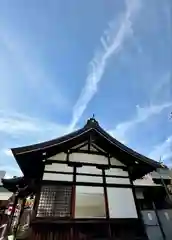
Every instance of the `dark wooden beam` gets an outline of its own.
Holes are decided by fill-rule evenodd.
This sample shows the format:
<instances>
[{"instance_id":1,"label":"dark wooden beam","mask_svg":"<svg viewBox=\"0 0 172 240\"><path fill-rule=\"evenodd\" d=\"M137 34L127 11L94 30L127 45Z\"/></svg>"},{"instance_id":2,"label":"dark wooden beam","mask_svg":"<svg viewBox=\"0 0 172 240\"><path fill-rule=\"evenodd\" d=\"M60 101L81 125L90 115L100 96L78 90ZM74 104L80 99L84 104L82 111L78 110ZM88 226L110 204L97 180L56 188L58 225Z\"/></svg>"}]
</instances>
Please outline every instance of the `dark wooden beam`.
<instances>
[{"instance_id":1,"label":"dark wooden beam","mask_svg":"<svg viewBox=\"0 0 172 240\"><path fill-rule=\"evenodd\" d=\"M88 152L90 153L91 148L91 144L92 138L90 133L88 141Z\"/></svg>"},{"instance_id":2,"label":"dark wooden beam","mask_svg":"<svg viewBox=\"0 0 172 240\"><path fill-rule=\"evenodd\" d=\"M110 155L109 153L108 155L108 162L109 166L111 166Z\"/></svg>"},{"instance_id":3,"label":"dark wooden beam","mask_svg":"<svg viewBox=\"0 0 172 240\"><path fill-rule=\"evenodd\" d=\"M87 145L88 145L88 141L85 142L84 141L82 145L81 143L78 147L69 149L72 150L72 149L75 150L73 149L78 150L83 147Z\"/></svg>"},{"instance_id":4,"label":"dark wooden beam","mask_svg":"<svg viewBox=\"0 0 172 240\"><path fill-rule=\"evenodd\" d=\"M96 152L89 150L91 151L79 149L70 149L70 153L82 153L86 154L99 155L103 156L108 157L108 153L100 152L101 151L97 152Z\"/></svg>"},{"instance_id":5,"label":"dark wooden beam","mask_svg":"<svg viewBox=\"0 0 172 240\"><path fill-rule=\"evenodd\" d=\"M76 195L76 167L74 167L73 182L72 188L71 201L71 218L74 218L75 216L75 209Z\"/></svg>"},{"instance_id":6,"label":"dark wooden beam","mask_svg":"<svg viewBox=\"0 0 172 240\"><path fill-rule=\"evenodd\" d=\"M45 172L45 173L60 174L68 175L72 175L75 173L73 172L69 172L55 171L51 171L47 170L43 172ZM98 174L86 173L77 173L76 171L76 175L85 176L89 176L102 177L102 174ZM106 175L105 173L105 177L118 178L123 178L127 179L126 178L128 179L128 176L111 175ZM75 166L74 169L76 168Z\"/></svg>"},{"instance_id":7,"label":"dark wooden beam","mask_svg":"<svg viewBox=\"0 0 172 240\"><path fill-rule=\"evenodd\" d=\"M114 183L112 184L106 183L106 185L103 183L87 182L83 182L79 181L81 182L76 182L76 186L89 186L102 187L106 186L107 187L124 188L130 188L132 187L131 184L114 184ZM43 180L42 183L44 185L65 185L72 186L73 182L59 181Z\"/></svg>"},{"instance_id":8,"label":"dark wooden beam","mask_svg":"<svg viewBox=\"0 0 172 240\"><path fill-rule=\"evenodd\" d=\"M69 163L65 162L67 161L57 160L47 160L45 163L45 165L51 165L52 163L61 164L67 164L71 166L71 164L76 165L77 165L78 163L79 167L84 166L94 166L100 168L98 167L102 168L102 166L108 167L106 168L108 169L109 167L108 162L107 160L107 165L103 164L105 165L92 163L83 162L79 162L69 161ZM116 168L117 169L127 170L128 169L126 166L122 166L114 165L110 167L114 169Z\"/></svg>"},{"instance_id":9,"label":"dark wooden beam","mask_svg":"<svg viewBox=\"0 0 172 240\"><path fill-rule=\"evenodd\" d=\"M66 154L66 163L69 163L69 153L70 155L69 149Z\"/></svg>"},{"instance_id":10,"label":"dark wooden beam","mask_svg":"<svg viewBox=\"0 0 172 240\"><path fill-rule=\"evenodd\" d=\"M95 143L91 145L99 152L103 155L103 154L107 154L108 157L109 153L106 151L101 150Z\"/></svg>"}]
</instances>

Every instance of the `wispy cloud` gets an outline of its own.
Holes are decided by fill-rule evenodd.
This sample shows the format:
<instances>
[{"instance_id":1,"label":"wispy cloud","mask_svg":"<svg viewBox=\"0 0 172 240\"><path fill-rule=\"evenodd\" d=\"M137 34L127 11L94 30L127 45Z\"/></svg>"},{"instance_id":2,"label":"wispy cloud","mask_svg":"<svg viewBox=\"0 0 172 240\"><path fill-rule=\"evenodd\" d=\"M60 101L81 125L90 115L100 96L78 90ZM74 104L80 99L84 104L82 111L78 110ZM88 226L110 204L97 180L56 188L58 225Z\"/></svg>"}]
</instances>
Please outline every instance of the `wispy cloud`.
<instances>
[{"instance_id":1,"label":"wispy cloud","mask_svg":"<svg viewBox=\"0 0 172 240\"><path fill-rule=\"evenodd\" d=\"M150 152L149 157L154 158L152 159L160 160L160 158L167 164L169 163L170 165L170 160L172 165L172 135L170 135L165 141L161 143L154 147L152 151Z\"/></svg>"},{"instance_id":2,"label":"wispy cloud","mask_svg":"<svg viewBox=\"0 0 172 240\"><path fill-rule=\"evenodd\" d=\"M137 105L136 108L136 116L132 119L128 121L123 122L118 124L115 129L110 131L110 134L117 138L121 141L125 143L126 139L127 132L137 125L139 123L147 121L152 116L160 114L163 110L172 106L172 102L167 102L162 104L156 105L150 105L146 107L141 107Z\"/></svg>"},{"instance_id":3,"label":"wispy cloud","mask_svg":"<svg viewBox=\"0 0 172 240\"><path fill-rule=\"evenodd\" d=\"M13 156L10 150L10 148L24 145L37 143L43 141L49 140L62 135L66 133L67 127L66 125L51 122L38 118L34 118L24 114L12 111L8 112L9 111L4 111L0 110L0 139L2 142L0 152L0 166L1 170L5 170L7 173L6 177L16 176L21 175L21 172L15 161Z\"/></svg>"},{"instance_id":4,"label":"wispy cloud","mask_svg":"<svg viewBox=\"0 0 172 240\"><path fill-rule=\"evenodd\" d=\"M15 112L10 111L10 112L1 110L0 113L0 132L8 134L12 136L26 135L30 134L38 137L39 139L39 136L43 136L52 137L58 136L65 133L66 129L66 125L51 122L41 119L31 117L27 115L21 113Z\"/></svg>"},{"instance_id":5,"label":"wispy cloud","mask_svg":"<svg viewBox=\"0 0 172 240\"><path fill-rule=\"evenodd\" d=\"M119 50L123 47L124 42L128 37L132 35L133 31L132 26L133 19L138 11L140 7L140 0L130 0L126 2L126 12L122 17L119 26L116 31L115 21L111 22L109 28L105 32L105 34L101 37L102 49L96 52L94 56L89 65L89 71L88 75L86 79L85 85L73 109L73 114L71 123L69 129L73 129L82 115L86 108L88 104L93 97L97 91L98 84L102 78L108 61L111 56L117 54Z\"/></svg>"}]
</instances>

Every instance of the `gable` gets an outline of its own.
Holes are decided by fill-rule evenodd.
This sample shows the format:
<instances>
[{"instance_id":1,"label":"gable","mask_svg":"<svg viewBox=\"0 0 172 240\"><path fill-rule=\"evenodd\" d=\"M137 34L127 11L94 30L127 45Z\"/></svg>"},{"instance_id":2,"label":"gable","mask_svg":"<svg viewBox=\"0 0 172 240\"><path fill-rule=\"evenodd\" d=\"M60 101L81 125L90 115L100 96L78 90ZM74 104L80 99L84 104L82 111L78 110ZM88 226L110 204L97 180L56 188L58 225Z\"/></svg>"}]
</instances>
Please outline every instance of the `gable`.
<instances>
[{"instance_id":1,"label":"gable","mask_svg":"<svg viewBox=\"0 0 172 240\"><path fill-rule=\"evenodd\" d=\"M70 162L83 163L90 164L103 165L107 165L111 164L113 166L120 166L122 167L126 165L114 157L108 157L109 155L106 151L98 146L94 143L92 143L89 145L88 141L79 144L69 149L66 149L66 152L62 152L48 158L47 157L47 161L53 161L62 162L60 161L66 162L67 160ZM68 155L67 153L68 151Z\"/></svg>"}]
</instances>

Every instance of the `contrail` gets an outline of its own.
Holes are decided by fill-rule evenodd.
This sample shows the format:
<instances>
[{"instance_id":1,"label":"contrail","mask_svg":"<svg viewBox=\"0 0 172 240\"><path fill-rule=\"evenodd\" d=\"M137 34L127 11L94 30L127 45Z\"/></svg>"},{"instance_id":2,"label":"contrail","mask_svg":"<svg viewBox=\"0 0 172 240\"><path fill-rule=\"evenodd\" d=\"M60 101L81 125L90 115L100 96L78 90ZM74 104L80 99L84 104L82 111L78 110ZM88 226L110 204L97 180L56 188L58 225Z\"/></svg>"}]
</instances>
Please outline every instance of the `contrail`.
<instances>
[{"instance_id":1,"label":"contrail","mask_svg":"<svg viewBox=\"0 0 172 240\"><path fill-rule=\"evenodd\" d=\"M109 23L109 28L105 31L103 35L100 39L102 48L96 52L93 58L89 64L89 72L85 84L77 101L73 109L72 120L69 126L69 131L73 130L86 108L88 104L93 97L97 91L98 84L102 78L103 74L104 74L108 59L113 55L118 53L126 39L133 34L132 23L134 17L140 8L140 0L127 0L126 3L126 11L123 15L120 22L118 29L114 29L115 21Z\"/></svg>"}]
</instances>

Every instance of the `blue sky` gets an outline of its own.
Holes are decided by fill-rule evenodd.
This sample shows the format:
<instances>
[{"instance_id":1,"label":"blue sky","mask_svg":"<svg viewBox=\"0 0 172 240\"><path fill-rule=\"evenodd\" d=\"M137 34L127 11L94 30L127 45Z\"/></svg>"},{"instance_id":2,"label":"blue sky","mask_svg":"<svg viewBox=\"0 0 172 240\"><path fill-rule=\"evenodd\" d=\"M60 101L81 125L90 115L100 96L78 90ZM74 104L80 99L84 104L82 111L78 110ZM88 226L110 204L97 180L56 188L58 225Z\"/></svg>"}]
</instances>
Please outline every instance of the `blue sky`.
<instances>
[{"instance_id":1,"label":"blue sky","mask_svg":"<svg viewBox=\"0 0 172 240\"><path fill-rule=\"evenodd\" d=\"M0 163L1 169L6 170L8 176L21 174L9 150L12 147L35 143L53 138L83 126L85 122L93 113L105 129L116 138L137 151L156 160L161 156L166 164L172 165L172 122L169 118L172 107L172 78L171 61L172 48L171 44L172 38L170 15L172 4L170 0L89 0L85 1L75 0L37 0L23 1L1 0L0 5L0 81L1 85L0 92Z\"/></svg>"}]
</instances>

